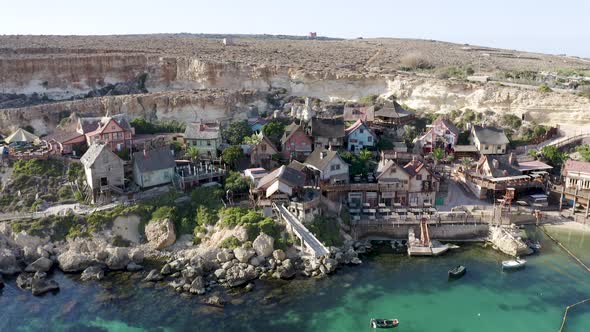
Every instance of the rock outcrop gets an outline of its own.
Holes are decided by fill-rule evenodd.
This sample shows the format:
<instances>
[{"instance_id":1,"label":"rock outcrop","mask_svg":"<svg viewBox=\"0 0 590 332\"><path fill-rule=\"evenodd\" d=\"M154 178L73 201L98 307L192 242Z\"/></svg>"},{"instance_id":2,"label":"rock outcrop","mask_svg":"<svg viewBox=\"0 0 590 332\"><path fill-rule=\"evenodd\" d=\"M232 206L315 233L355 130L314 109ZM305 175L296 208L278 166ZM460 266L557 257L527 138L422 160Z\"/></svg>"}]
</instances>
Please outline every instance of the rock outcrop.
<instances>
[{"instance_id":1,"label":"rock outcrop","mask_svg":"<svg viewBox=\"0 0 590 332\"><path fill-rule=\"evenodd\" d=\"M160 250L168 247L172 245L176 240L176 235L173 222L169 219L164 219L160 220L154 220L149 222L145 229L146 238L151 246L156 249Z\"/></svg>"},{"instance_id":2,"label":"rock outcrop","mask_svg":"<svg viewBox=\"0 0 590 332\"><path fill-rule=\"evenodd\" d=\"M263 233L259 233L261 234L253 241L252 245L257 255L261 257L266 257L271 256L274 250L274 239L268 235Z\"/></svg>"}]
</instances>

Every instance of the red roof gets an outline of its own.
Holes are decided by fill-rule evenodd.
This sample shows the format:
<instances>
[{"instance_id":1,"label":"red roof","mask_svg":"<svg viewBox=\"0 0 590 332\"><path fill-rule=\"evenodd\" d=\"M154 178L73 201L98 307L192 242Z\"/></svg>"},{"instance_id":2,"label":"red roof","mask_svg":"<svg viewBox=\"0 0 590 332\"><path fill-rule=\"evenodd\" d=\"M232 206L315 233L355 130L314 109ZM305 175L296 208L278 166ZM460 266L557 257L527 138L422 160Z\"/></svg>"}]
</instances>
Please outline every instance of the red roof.
<instances>
[{"instance_id":1,"label":"red roof","mask_svg":"<svg viewBox=\"0 0 590 332\"><path fill-rule=\"evenodd\" d=\"M567 160L564 166L563 173L564 176L568 176L568 172L590 173L590 162L586 162L573 160L569 159L571 160Z\"/></svg>"}]
</instances>

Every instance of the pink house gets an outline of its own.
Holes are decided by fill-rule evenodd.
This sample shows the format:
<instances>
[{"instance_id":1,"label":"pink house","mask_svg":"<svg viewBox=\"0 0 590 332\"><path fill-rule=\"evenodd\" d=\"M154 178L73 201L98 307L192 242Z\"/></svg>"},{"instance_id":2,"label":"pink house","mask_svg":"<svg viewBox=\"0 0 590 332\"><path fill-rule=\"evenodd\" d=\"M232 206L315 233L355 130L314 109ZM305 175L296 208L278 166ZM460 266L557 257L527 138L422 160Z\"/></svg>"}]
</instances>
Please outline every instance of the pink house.
<instances>
[{"instance_id":1,"label":"pink house","mask_svg":"<svg viewBox=\"0 0 590 332\"><path fill-rule=\"evenodd\" d=\"M312 147L313 143L311 138L307 136L304 130L301 125L297 125L296 123L293 123L288 126L285 129L284 135L281 139L282 153L284 158L288 160L292 157L295 159L302 159L309 155L312 151Z\"/></svg>"},{"instance_id":2,"label":"pink house","mask_svg":"<svg viewBox=\"0 0 590 332\"><path fill-rule=\"evenodd\" d=\"M107 143L112 151L120 151L131 148L133 144L133 137L136 131L131 126L129 122L125 116L121 114L110 117L90 118L80 118L77 127L77 131L85 136L89 146L96 142L103 142Z\"/></svg>"}]
</instances>

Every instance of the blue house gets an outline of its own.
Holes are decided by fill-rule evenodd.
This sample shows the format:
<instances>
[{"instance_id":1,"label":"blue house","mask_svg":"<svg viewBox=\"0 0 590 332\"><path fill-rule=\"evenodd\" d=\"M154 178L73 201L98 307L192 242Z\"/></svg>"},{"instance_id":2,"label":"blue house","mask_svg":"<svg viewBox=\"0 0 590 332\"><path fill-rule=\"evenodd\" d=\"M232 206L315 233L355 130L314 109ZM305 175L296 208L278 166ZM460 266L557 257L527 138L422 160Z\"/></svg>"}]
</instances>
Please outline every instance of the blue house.
<instances>
[{"instance_id":1,"label":"blue house","mask_svg":"<svg viewBox=\"0 0 590 332\"><path fill-rule=\"evenodd\" d=\"M135 182L139 187L144 188L171 183L173 180L176 164L172 150L168 147L162 147L152 150L146 150L134 153L133 156L133 177Z\"/></svg>"},{"instance_id":2,"label":"blue house","mask_svg":"<svg viewBox=\"0 0 590 332\"><path fill-rule=\"evenodd\" d=\"M264 125L268 123L269 122L265 119L259 117L257 118L249 118L248 120L248 124L249 124L252 131L252 132L256 133L261 132Z\"/></svg>"},{"instance_id":3,"label":"blue house","mask_svg":"<svg viewBox=\"0 0 590 332\"><path fill-rule=\"evenodd\" d=\"M366 123L359 119L353 124L345 130L346 135L347 139L347 146L348 150L352 152L356 152L361 150L365 148L369 148L374 147L376 143L377 137L373 131L366 125Z\"/></svg>"}]
</instances>

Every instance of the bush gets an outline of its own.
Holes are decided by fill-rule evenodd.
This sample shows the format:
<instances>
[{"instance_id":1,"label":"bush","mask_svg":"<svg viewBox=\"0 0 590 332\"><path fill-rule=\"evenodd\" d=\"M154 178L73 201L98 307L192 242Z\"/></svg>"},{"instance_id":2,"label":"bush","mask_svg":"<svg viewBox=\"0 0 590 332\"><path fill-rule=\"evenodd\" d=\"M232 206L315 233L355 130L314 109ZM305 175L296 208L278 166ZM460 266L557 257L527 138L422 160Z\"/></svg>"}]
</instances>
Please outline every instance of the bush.
<instances>
[{"instance_id":1,"label":"bush","mask_svg":"<svg viewBox=\"0 0 590 332\"><path fill-rule=\"evenodd\" d=\"M14 164L13 168L13 172L14 176L23 175L31 176L52 177L58 177L62 175L64 166L62 162L57 160L17 160Z\"/></svg>"},{"instance_id":2,"label":"bush","mask_svg":"<svg viewBox=\"0 0 590 332\"><path fill-rule=\"evenodd\" d=\"M158 220L169 219L173 220L175 216L176 212L176 208L169 206L162 206L157 209L152 213L151 220Z\"/></svg>"},{"instance_id":3,"label":"bush","mask_svg":"<svg viewBox=\"0 0 590 332\"><path fill-rule=\"evenodd\" d=\"M426 59L421 53L410 53L403 56L400 60L402 67L407 70L424 69L429 69L434 68Z\"/></svg>"},{"instance_id":4,"label":"bush","mask_svg":"<svg viewBox=\"0 0 590 332\"><path fill-rule=\"evenodd\" d=\"M335 218L331 218L323 216L316 216L308 228L319 240L327 246L341 246L343 242L342 238L340 234L340 227L339 223Z\"/></svg>"},{"instance_id":5,"label":"bush","mask_svg":"<svg viewBox=\"0 0 590 332\"><path fill-rule=\"evenodd\" d=\"M360 103L372 105L376 103L376 102L379 97L379 95L375 94L372 95L364 96L359 99L359 101Z\"/></svg>"},{"instance_id":6,"label":"bush","mask_svg":"<svg viewBox=\"0 0 590 332\"><path fill-rule=\"evenodd\" d=\"M234 236L232 236L225 239L221 242L220 247L223 248L233 249L237 248L241 246L241 241L237 238Z\"/></svg>"},{"instance_id":7,"label":"bush","mask_svg":"<svg viewBox=\"0 0 590 332\"><path fill-rule=\"evenodd\" d=\"M548 93L553 91L550 87L545 84L541 84L543 85L539 86L538 91L542 92L543 93Z\"/></svg>"},{"instance_id":8,"label":"bush","mask_svg":"<svg viewBox=\"0 0 590 332\"><path fill-rule=\"evenodd\" d=\"M514 130L518 130L522 125L522 121L518 116L511 114L504 114L502 117L502 124Z\"/></svg>"},{"instance_id":9,"label":"bush","mask_svg":"<svg viewBox=\"0 0 590 332\"><path fill-rule=\"evenodd\" d=\"M249 191L250 185L250 181L238 172L230 171L229 174L225 180L225 190L231 190L234 194L239 193L245 193Z\"/></svg>"},{"instance_id":10,"label":"bush","mask_svg":"<svg viewBox=\"0 0 590 332\"><path fill-rule=\"evenodd\" d=\"M186 128L186 124L175 120L168 120L158 121L149 122L142 118L136 118L131 121L131 126L135 128L136 134L145 134L168 133L180 133L184 132Z\"/></svg>"}]
</instances>

